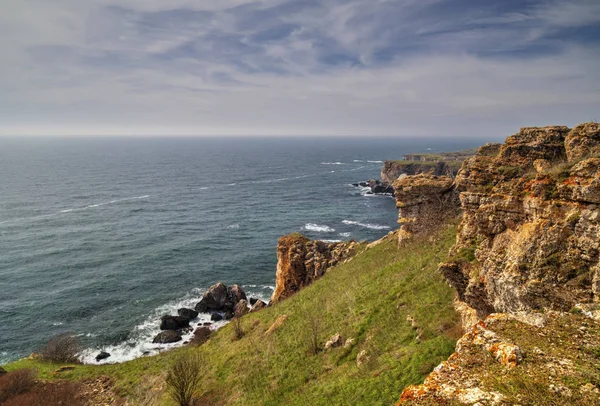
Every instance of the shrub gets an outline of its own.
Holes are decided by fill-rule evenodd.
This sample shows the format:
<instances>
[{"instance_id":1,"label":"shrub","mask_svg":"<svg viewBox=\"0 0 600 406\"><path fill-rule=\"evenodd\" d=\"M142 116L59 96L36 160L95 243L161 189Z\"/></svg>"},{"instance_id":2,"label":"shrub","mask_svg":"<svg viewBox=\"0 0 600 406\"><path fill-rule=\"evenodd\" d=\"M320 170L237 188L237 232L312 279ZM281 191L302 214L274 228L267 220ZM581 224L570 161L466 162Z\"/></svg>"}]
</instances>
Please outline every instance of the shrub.
<instances>
[{"instance_id":1,"label":"shrub","mask_svg":"<svg viewBox=\"0 0 600 406\"><path fill-rule=\"evenodd\" d=\"M22 369L4 375L0 377L0 404L4 404L5 401L18 395L28 392L35 384L35 374L33 370L29 369Z\"/></svg>"},{"instance_id":2,"label":"shrub","mask_svg":"<svg viewBox=\"0 0 600 406\"><path fill-rule=\"evenodd\" d=\"M308 352L313 355L316 355L320 350L319 342L320 324L318 318L313 314L309 314L306 316L308 324L308 328L306 329L307 335L306 339L308 346Z\"/></svg>"},{"instance_id":3,"label":"shrub","mask_svg":"<svg viewBox=\"0 0 600 406\"><path fill-rule=\"evenodd\" d=\"M235 316L232 321L233 329L233 335L232 339L235 341L240 339L243 337L244 333L241 321L241 317L237 316Z\"/></svg>"},{"instance_id":4,"label":"shrub","mask_svg":"<svg viewBox=\"0 0 600 406\"><path fill-rule=\"evenodd\" d=\"M204 363L199 353L180 356L171 367L166 378L166 382L170 396L174 400L181 406L189 406L193 405L194 396L200 384L204 367Z\"/></svg>"},{"instance_id":5,"label":"shrub","mask_svg":"<svg viewBox=\"0 0 600 406\"><path fill-rule=\"evenodd\" d=\"M28 392L17 396L10 399L1 405L5 406L30 406L34 405L55 406L83 406L85 403L80 394L80 386L72 382L61 382L57 383L38 383Z\"/></svg>"},{"instance_id":6,"label":"shrub","mask_svg":"<svg viewBox=\"0 0 600 406\"><path fill-rule=\"evenodd\" d=\"M63 333L65 334L60 334L50 339L46 346L41 352L42 360L59 363L78 363L77 353L81 350L79 344L77 337L70 333Z\"/></svg>"}]
</instances>

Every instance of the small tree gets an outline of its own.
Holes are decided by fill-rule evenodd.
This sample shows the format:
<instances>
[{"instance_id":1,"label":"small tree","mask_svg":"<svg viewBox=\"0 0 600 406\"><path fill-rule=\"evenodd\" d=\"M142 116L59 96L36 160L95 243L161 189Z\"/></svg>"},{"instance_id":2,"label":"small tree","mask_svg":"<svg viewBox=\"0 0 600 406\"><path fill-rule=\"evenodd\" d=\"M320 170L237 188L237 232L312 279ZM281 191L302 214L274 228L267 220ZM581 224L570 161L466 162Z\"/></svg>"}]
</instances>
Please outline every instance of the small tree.
<instances>
[{"instance_id":1,"label":"small tree","mask_svg":"<svg viewBox=\"0 0 600 406\"><path fill-rule=\"evenodd\" d=\"M315 355L320 351L319 342L320 322L314 314L307 314L308 324L308 330L307 328L308 335L307 342L308 340L309 354Z\"/></svg>"},{"instance_id":2,"label":"small tree","mask_svg":"<svg viewBox=\"0 0 600 406\"><path fill-rule=\"evenodd\" d=\"M43 360L59 363L75 363L79 362L77 355L80 350L79 342L76 336L70 333L63 333L51 338L47 344L42 350L40 354Z\"/></svg>"},{"instance_id":3,"label":"small tree","mask_svg":"<svg viewBox=\"0 0 600 406\"><path fill-rule=\"evenodd\" d=\"M202 376L204 364L202 359L199 353L196 352L188 356L183 355L178 358L172 366L167 375L166 380L170 396L181 406L189 406L193 405L194 395L198 389Z\"/></svg>"}]
</instances>

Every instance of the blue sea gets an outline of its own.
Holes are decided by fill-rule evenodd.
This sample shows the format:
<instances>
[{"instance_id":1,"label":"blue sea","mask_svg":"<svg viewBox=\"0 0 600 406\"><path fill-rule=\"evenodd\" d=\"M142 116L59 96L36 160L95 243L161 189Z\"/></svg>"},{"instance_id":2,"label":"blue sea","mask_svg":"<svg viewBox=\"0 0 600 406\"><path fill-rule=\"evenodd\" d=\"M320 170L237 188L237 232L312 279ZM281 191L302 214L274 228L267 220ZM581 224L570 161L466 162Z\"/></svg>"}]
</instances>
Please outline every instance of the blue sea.
<instances>
[{"instance_id":1,"label":"blue sea","mask_svg":"<svg viewBox=\"0 0 600 406\"><path fill-rule=\"evenodd\" d=\"M50 337L66 331L78 335L83 347L82 360L91 362L100 349L113 354L106 362L125 361L169 347L150 344L158 330L160 316L183 306L194 306L206 288L219 281L240 284L250 296L268 300L274 288L277 238L296 231L318 240L375 240L397 227L397 213L393 198L367 195L350 184L379 176L383 159L401 159L403 153L456 150L481 145L481 140L365 138L301 138L283 139L256 138L0 138L0 365L38 351Z\"/></svg>"}]
</instances>

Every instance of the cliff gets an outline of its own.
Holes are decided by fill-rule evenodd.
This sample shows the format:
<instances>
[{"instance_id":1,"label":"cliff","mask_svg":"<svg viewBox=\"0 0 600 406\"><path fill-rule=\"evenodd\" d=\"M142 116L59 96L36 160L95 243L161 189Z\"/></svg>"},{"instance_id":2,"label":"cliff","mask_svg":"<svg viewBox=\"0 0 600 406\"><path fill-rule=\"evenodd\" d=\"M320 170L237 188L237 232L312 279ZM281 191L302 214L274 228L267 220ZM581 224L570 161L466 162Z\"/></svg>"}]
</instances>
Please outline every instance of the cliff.
<instances>
[{"instance_id":1,"label":"cliff","mask_svg":"<svg viewBox=\"0 0 600 406\"><path fill-rule=\"evenodd\" d=\"M572 129L565 127L524 128L501 144L489 144L480 148L475 156L465 161L452 186L445 186L459 194L463 216L455 244L439 270L457 293L456 307L461 313L467 334L458 342L455 353L431 373L423 385L406 388L399 403L414 404L597 404L600 400L600 382L595 377L600 366L600 357L588 355L598 347L600 285L600 205L600 124L587 122ZM439 195L444 188L438 188L432 196Z\"/></svg>"},{"instance_id":2,"label":"cliff","mask_svg":"<svg viewBox=\"0 0 600 406\"><path fill-rule=\"evenodd\" d=\"M324 275L327 269L336 265L352 257L361 245L355 241L330 243L316 240L311 240L297 233L294 233L280 238L278 242L277 253L276 287L271 299L271 303L276 303L288 297Z\"/></svg>"},{"instance_id":3,"label":"cliff","mask_svg":"<svg viewBox=\"0 0 600 406\"><path fill-rule=\"evenodd\" d=\"M437 176L444 176L455 177L464 160L474 155L477 150L465 150L461 151L433 154L410 154L404 155L403 160L391 160L385 161L381 171L381 181L392 185L401 175L405 175L410 176L422 174L429 174Z\"/></svg>"}]
</instances>

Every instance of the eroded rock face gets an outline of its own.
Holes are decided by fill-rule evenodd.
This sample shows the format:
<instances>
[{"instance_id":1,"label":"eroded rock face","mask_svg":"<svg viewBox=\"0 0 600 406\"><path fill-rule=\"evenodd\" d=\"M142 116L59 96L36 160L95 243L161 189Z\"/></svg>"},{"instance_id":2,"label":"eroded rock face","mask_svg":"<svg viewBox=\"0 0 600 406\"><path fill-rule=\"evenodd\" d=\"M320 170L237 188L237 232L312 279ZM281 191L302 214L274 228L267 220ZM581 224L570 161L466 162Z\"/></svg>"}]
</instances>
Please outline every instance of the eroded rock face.
<instances>
[{"instance_id":1,"label":"eroded rock face","mask_svg":"<svg viewBox=\"0 0 600 406\"><path fill-rule=\"evenodd\" d=\"M398 222L402 225L398 234L399 242L403 242L416 234L422 234L432 230L445 223L448 218L458 215L459 207L458 195L455 190L453 179L446 176L422 175L401 177L394 184L396 200L396 206L399 210L399 218Z\"/></svg>"},{"instance_id":2,"label":"eroded rock face","mask_svg":"<svg viewBox=\"0 0 600 406\"><path fill-rule=\"evenodd\" d=\"M444 161L432 162L413 162L391 161L385 161L381 173L381 181L392 185L401 175L412 176L422 174L429 174L439 176L447 176L452 177L456 176L459 168L456 164L452 165Z\"/></svg>"},{"instance_id":3,"label":"eroded rock face","mask_svg":"<svg viewBox=\"0 0 600 406\"><path fill-rule=\"evenodd\" d=\"M352 257L356 252L360 244L355 241L331 243L310 239L296 233L279 238L277 252L278 261L276 275L276 287L270 303L276 303L286 298L325 274L326 270Z\"/></svg>"},{"instance_id":4,"label":"eroded rock face","mask_svg":"<svg viewBox=\"0 0 600 406\"><path fill-rule=\"evenodd\" d=\"M565 127L524 128L495 150L481 149L475 157L466 160L456 179L455 186L460 192L460 200L464 215L455 246L451 249L450 260L440 266L440 271L457 291L461 301L472 308L480 320L494 312L518 313L551 310L567 311L577 304L599 299L600 291L599 259L600 205L600 159L588 155L600 153L600 139L598 123L587 123L571 130Z\"/></svg>"}]
</instances>

